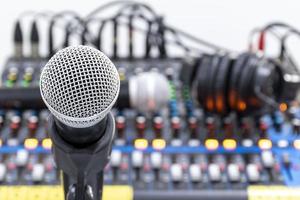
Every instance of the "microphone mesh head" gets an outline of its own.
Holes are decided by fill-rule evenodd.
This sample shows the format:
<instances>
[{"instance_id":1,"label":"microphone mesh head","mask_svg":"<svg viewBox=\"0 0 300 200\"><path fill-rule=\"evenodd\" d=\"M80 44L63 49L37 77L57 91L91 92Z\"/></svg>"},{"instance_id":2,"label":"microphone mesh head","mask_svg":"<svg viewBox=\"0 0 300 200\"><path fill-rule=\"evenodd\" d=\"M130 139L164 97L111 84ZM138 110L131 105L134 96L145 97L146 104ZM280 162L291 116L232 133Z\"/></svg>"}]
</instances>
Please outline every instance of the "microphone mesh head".
<instances>
[{"instance_id":1,"label":"microphone mesh head","mask_svg":"<svg viewBox=\"0 0 300 200\"><path fill-rule=\"evenodd\" d=\"M94 125L102 120L108 113L117 99L119 91L120 83L118 72L114 65L106 55L94 48L86 46L71 46L57 52L48 62L43 69L40 78L40 89L43 100L53 115L63 123L71 127L80 128L88 127Z\"/></svg>"}]
</instances>

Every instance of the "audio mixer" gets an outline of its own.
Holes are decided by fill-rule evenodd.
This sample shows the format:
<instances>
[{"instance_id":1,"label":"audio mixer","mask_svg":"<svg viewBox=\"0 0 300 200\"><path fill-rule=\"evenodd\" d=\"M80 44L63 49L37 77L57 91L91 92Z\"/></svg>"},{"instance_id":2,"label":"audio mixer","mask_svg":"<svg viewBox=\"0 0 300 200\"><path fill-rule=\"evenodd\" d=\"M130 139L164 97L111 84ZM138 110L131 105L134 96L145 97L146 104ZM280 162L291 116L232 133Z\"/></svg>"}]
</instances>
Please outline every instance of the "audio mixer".
<instances>
[{"instance_id":1,"label":"audio mixer","mask_svg":"<svg viewBox=\"0 0 300 200\"><path fill-rule=\"evenodd\" d=\"M281 60L263 57L251 51L239 55L220 52L187 57L183 56L175 57L165 55L164 44L158 44L158 50L162 56L128 57L110 56L118 70L121 82L120 95L113 109L116 130L109 164L104 168L104 199L164 200L168 199L181 200L213 200L300 199L300 106L296 99L296 95L299 84L299 74L296 69L287 67L291 65L285 53ZM1 74L0 103L0 198L5 200L20 199L64 199L61 184L61 173L57 168L51 153L52 142L48 135L47 122L49 113L41 98L39 86L41 71L49 57L30 55L19 55L20 42L24 39L15 34L16 52L5 64ZM163 35L163 30L157 29L158 33ZM39 41L30 39L32 43Z\"/></svg>"}]
</instances>

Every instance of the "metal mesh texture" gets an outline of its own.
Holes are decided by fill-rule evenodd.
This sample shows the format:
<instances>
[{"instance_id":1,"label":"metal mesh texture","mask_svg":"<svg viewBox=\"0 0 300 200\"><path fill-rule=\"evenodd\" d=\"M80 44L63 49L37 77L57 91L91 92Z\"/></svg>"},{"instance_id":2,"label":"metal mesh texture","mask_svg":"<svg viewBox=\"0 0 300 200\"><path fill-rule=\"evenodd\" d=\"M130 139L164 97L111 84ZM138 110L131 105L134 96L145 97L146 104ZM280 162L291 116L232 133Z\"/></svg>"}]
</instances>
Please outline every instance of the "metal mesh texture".
<instances>
[{"instance_id":1,"label":"metal mesh texture","mask_svg":"<svg viewBox=\"0 0 300 200\"><path fill-rule=\"evenodd\" d=\"M110 110L118 96L120 84L119 76L117 70L112 62L101 52L94 48L80 45L68 47L57 52L48 62L45 66L41 74L40 81L40 88L42 97L45 103L53 115L66 125L77 128L82 128L91 126L101 121Z\"/></svg>"}]
</instances>

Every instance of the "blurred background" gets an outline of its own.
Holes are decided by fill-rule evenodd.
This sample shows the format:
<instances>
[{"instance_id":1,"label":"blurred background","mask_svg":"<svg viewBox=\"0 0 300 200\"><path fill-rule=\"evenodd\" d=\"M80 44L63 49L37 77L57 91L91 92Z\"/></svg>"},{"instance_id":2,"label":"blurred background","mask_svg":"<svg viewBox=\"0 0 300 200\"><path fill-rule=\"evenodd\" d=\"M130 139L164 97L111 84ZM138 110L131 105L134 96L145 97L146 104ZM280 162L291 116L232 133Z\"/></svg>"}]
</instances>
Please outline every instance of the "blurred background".
<instances>
[{"instance_id":1,"label":"blurred background","mask_svg":"<svg viewBox=\"0 0 300 200\"><path fill-rule=\"evenodd\" d=\"M206 1L204 0L190 0L180 1L160 0L141 0L150 5L155 9L157 13L164 16L167 23L180 28L194 35L219 45L236 51L245 50L247 47L247 39L250 31L256 27L262 26L271 21L282 21L298 27L299 19L299 2L290 0L284 1L277 1L267 0L263 1L257 0L248 1L230 0L223 1L213 0ZM28 0L24 1L14 0L4 2L1 7L0 17L1 31L0 62L3 66L5 58L12 55L12 36L14 23L19 16L26 11L39 11L43 12L54 11L73 10L84 16L99 5L110 1L104 0L100 1L94 0L85 1L81 0L56 0L48 1ZM277 42L269 42L267 47L269 52L273 52L275 54L277 50L276 46ZM41 51L43 52L45 49L42 44ZM31 26L24 25L24 29ZM31 21L29 16L27 22ZM25 33L30 32L24 30Z\"/></svg>"}]
</instances>

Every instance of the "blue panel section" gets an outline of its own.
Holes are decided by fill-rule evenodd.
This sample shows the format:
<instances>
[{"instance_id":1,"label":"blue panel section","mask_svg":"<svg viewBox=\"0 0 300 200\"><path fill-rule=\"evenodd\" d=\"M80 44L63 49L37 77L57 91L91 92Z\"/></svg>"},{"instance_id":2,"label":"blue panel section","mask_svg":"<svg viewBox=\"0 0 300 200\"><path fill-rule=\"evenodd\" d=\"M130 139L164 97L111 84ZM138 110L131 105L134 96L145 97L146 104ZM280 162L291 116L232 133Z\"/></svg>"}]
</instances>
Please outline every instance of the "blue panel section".
<instances>
[{"instance_id":1,"label":"blue panel section","mask_svg":"<svg viewBox=\"0 0 300 200\"><path fill-rule=\"evenodd\" d=\"M274 154L276 158L279 162L282 175L284 178L285 184L289 186L299 186L300 184L300 151L293 149L280 149L276 148L278 149L273 149ZM285 166L283 159L284 154L288 154L290 159L290 164L289 166Z\"/></svg>"}]
</instances>

